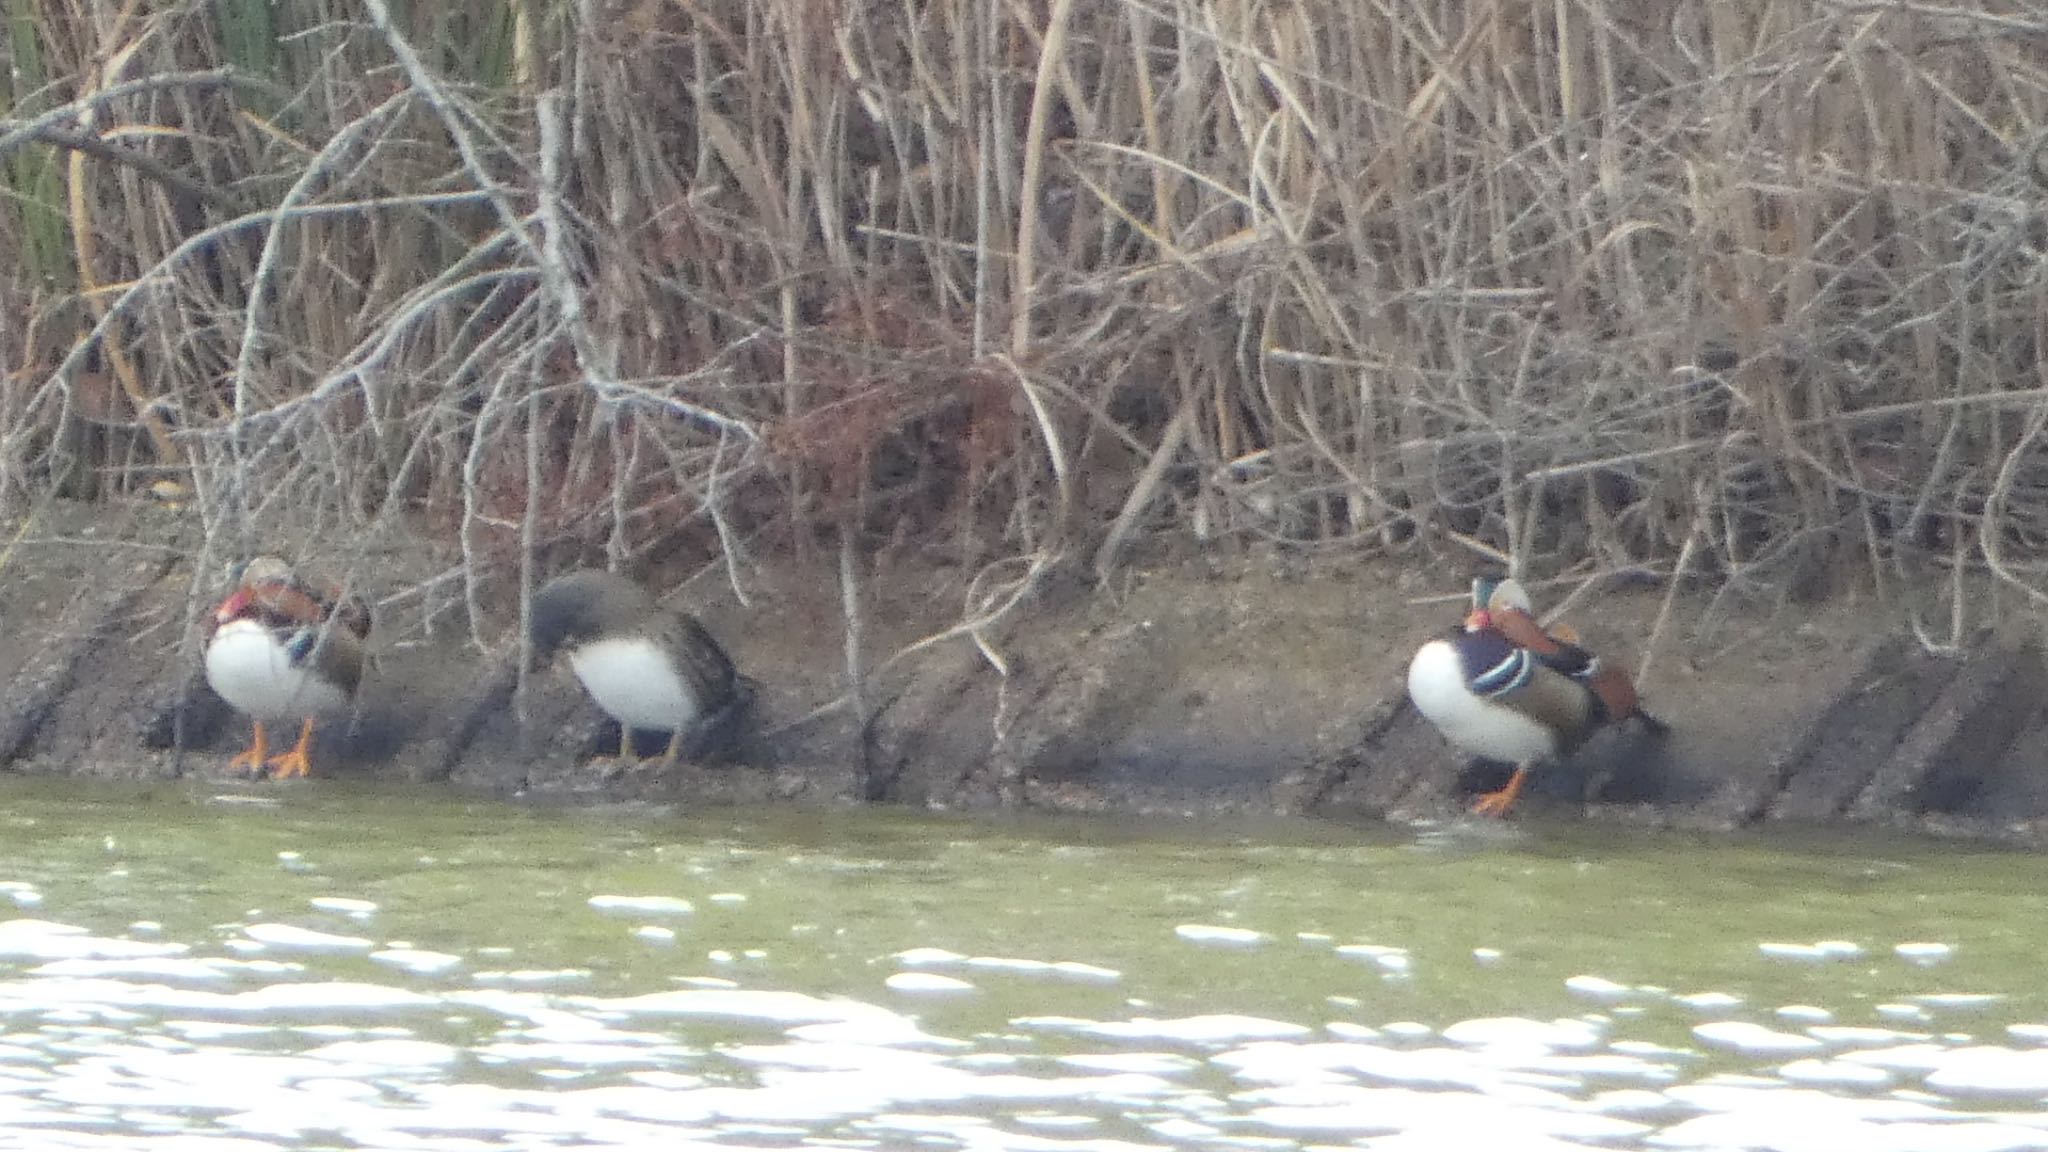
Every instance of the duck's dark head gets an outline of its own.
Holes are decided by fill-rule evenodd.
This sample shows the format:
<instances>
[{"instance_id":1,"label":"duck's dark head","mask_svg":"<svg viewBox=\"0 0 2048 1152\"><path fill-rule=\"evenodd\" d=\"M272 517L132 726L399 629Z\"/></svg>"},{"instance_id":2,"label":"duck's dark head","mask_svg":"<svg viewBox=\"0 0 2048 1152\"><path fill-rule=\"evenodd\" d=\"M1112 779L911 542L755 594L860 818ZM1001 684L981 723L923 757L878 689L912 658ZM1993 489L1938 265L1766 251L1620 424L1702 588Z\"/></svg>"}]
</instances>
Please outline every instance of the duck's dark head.
<instances>
[{"instance_id":1,"label":"duck's dark head","mask_svg":"<svg viewBox=\"0 0 2048 1152\"><path fill-rule=\"evenodd\" d=\"M529 637L534 665L546 665L560 653L606 637L644 629L657 608L651 596L631 580L617 574L599 570L579 570L554 579L535 593L531 606Z\"/></svg>"},{"instance_id":2,"label":"duck's dark head","mask_svg":"<svg viewBox=\"0 0 2048 1152\"><path fill-rule=\"evenodd\" d=\"M536 593L532 602L529 631L532 658L536 666L546 666L565 648L572 649L595 638L595 623L590 611L590 598L576 587L567 585L559 580L546 586Z\"/></svg>"}]
</instances>

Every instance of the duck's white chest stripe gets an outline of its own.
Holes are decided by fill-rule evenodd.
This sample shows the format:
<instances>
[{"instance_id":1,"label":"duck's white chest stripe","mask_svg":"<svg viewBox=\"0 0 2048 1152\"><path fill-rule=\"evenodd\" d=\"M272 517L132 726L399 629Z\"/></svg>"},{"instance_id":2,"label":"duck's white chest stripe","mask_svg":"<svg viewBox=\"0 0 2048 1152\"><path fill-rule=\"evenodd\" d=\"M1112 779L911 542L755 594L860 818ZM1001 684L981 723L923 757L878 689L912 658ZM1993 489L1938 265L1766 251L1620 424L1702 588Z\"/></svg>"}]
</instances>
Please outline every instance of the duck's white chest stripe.
<instances>
[{"instance_id":1,"label":"duck's white chest stripe","mask_svg":"<svg viewBox=\"0 0 2048 1152\"><path fill-rule=\"evenodd\" d=\"M205 653L205 670L210 685L231 706L258 719L275 720L298 719L345 711L349 702L345 692L293 661L288 649L271 629L254 620L236 620L219 627Z\"/></svg>"},{"instance_id":2,"label":"duck's white chest stripe","mask_svg":"<svg viewBox=\"0 0 2048 1152\"><path fill-rule=\"evenodd\" d=\"M568 654L574 672L600 708L618 721L631 727L667 731L686 730L696 722L701 710L695 694L679 674L666 653L653 642L640 638L605 639L578 647Z\"/></svg>"},{"instance_id":3,"label":"duck's white chest stripe","mask_svg":"<svg viewBox=\"0 0 2048 1152\"><path fill-rule=\"evenodd\" d=\"M1528 650L1516 648L1510 651L1495 664L1471 677L1472 690L1484 696L1499 696L1513 691L1527 684L1535 669L1535 662Z\"/></svg>"}]
</instances>

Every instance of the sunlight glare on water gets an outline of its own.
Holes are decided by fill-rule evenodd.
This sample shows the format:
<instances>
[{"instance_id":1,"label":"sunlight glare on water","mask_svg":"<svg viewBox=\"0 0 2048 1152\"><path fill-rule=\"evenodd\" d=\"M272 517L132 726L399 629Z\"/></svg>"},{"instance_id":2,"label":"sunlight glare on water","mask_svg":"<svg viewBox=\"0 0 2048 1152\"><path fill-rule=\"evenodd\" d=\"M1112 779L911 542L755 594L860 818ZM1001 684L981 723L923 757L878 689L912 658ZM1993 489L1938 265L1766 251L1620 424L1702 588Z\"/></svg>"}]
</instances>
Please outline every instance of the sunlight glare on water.
<instances>
[{"instance_id":1,"label":"sunlight glare on water","mask_svg":"<svg viewBox=\"0 0 2048 1152\"><path fill-rule=\"evenodd\" d=\"M1227 829L933 818L875 811L547 812L423 791L211 785L130 790L7 779L0 792L0 1148L154 1150L821 1147L1106 1152L1167 1148L1988 1150L2048 1148L2048 1013L2038 967L2048 862L2032 856L1901 841L1704 840L1672 834L1532 825L1479 838L1293 825Z\"/></svg>"}]
</instances>

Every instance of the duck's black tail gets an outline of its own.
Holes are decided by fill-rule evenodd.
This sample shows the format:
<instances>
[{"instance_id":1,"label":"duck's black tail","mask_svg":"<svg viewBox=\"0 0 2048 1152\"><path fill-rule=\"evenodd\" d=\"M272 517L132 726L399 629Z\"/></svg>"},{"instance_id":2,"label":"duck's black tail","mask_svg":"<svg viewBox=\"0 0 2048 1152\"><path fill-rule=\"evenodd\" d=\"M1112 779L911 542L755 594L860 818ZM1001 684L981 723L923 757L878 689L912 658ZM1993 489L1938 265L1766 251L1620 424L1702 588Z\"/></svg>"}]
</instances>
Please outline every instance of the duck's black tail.
<instances>
[{"instance_id":1,"label":"duck's black tail","mask_svg":"<svg viewBox=\"0 0 2048 1152\"><path fill-rule=\"evenodd\" d=\"M739 673L735 678L733 694L722 706L702 719L686 741L685 752L691 759L706 758L715 759L730 758L738 751L742 741L744 725L751 714L762 686L759 681Z\"/></svg>"}]
</instances>

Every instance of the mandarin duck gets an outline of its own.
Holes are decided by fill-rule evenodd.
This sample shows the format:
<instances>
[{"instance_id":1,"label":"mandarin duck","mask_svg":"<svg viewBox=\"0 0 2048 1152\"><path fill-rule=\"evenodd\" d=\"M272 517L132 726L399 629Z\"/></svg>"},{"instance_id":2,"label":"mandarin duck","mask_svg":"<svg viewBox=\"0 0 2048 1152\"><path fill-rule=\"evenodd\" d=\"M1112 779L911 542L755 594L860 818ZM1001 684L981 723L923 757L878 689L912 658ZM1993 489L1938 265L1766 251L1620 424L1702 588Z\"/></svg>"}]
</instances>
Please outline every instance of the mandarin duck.
<instances>
[{"instance_id":1,"label":"mandarin duck","mask_svg":"<svg viewBox=\"0 0 2048 1152\"><path fill-rule=\"evenodd\" d=\"M205 676L217 695L253 720L252 745L229 761L229 771L267 772L280 780L310 773L309 744L316 719L349 710L359 686L371 619L367 603L336 588L315 586L299 578L284 561L272 557L256 557L242 566L234 589L214 612L205 653ZM266 723L300 722L299 739L289 751L269 756Z\"/></svg>"},{"instance_id":2,"label":"mandarin duck","mask_svg":"<svg viewBox=\"0 0 2048 1152\"><path fill-rule=\"evenodd\" d=\"M1565 625L1546 630L1533 616L1526 592L1514 580L1482 577L1474 581L1472 607L1460 628L1423 645L1413 657L1408 674L1408 693L1420 712L1453 744L1475 756L1514 764L1514 773L1502 789L1481 796L1472 809L1479 815L1503 816L1511 809L1535 766L1573 752L1598 728L1633 718L1654 734L1663 734L1668 726L1642 708L1628 673L1601 661Z\"/></svg>"},{"instance_id":3,"label":"mandarin duck","mask_svg":"<svg viewBox=\"0 0 2048 1152\"><path fill-rule=\"evenodd\" d=\"M672 768L687 748L727 729L751 704L754 682L739 674L725 651L694 616L662 606L645 588L625 576L602 570L579 570L556 578L537 591L531 604L530 639L535 664L545 665L562 653L594 703L621 726L618 757L600 757L595 763L629 761L634 728L669 732L665 754L646 764Z\"/></svg>"}]
</instances>

